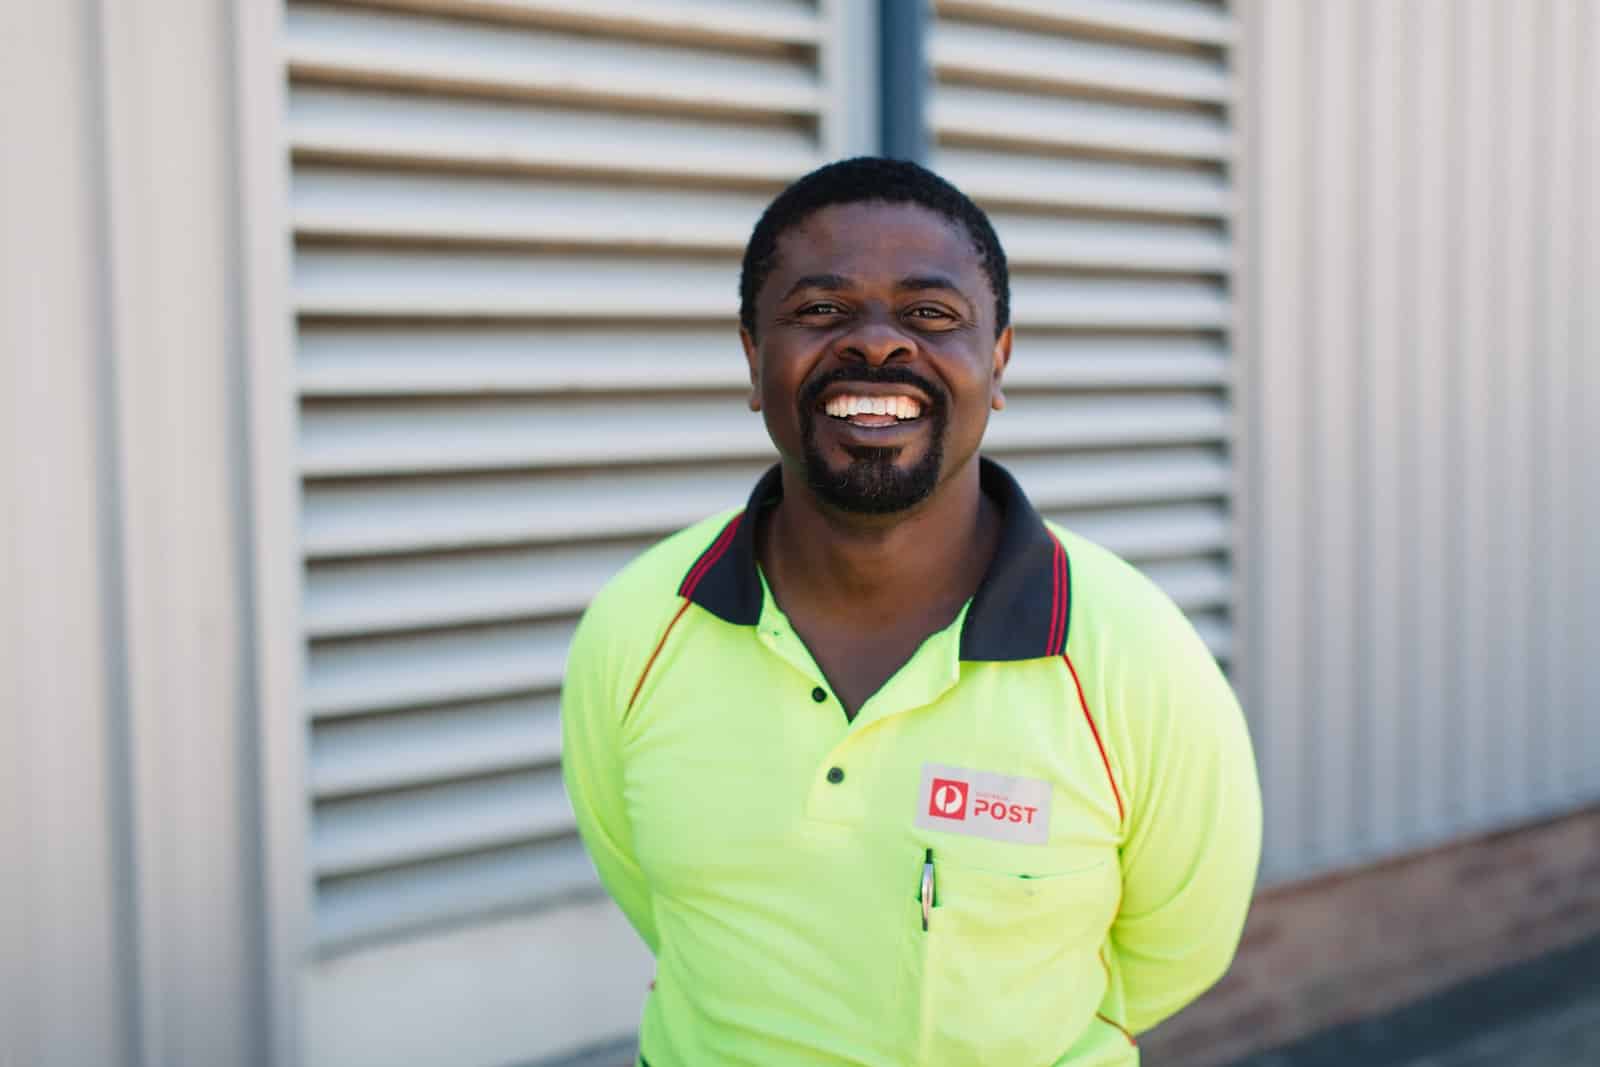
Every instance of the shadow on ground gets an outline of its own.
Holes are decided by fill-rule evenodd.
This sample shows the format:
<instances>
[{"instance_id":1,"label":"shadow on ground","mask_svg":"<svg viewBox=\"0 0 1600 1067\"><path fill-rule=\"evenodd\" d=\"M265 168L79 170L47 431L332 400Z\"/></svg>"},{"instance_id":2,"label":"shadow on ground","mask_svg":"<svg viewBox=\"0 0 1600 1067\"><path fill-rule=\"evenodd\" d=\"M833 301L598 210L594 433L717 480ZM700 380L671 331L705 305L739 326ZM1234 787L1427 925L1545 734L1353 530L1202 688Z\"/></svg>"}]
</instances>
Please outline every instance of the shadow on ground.
<instances>
[{"instance_id":1,"label":"shadow on ground","mask_svg":"<svg viewBox=\"0 0 1600 1067\"><path fill-rule=\"evenodd\" d=\"M1285 1047L1239 1060L1230 1067L1600 1067L1600 937L1574 947L1463 984L1419 1003L1382 1016L1329 1030Z\"/></svg>"}]
</instances>

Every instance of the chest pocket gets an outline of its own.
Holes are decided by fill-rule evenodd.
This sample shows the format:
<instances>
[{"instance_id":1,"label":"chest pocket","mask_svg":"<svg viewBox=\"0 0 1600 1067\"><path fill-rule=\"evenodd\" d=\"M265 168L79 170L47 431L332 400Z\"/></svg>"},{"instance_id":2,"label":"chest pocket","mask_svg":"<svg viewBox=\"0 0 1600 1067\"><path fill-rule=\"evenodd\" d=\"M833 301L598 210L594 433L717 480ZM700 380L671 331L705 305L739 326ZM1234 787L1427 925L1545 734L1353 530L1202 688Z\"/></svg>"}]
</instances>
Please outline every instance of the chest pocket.
<instances>
[{"instance_id":1,"label":"chest pocket","mask_svg":"<svg viewBox=\"0 0 1600 1067\"><path fill-rule=\"evenodd\" d=\"M934 900L925 934L920 1060L925 1067L1046 1067L1059 1059L1089 1025L1105 991L1105 976L1098 954L1117 909L1121 890L1120 868L1108 858L1088 868L1054 876L1028 877L938 862Z\"/></svg>"}]
</instances>

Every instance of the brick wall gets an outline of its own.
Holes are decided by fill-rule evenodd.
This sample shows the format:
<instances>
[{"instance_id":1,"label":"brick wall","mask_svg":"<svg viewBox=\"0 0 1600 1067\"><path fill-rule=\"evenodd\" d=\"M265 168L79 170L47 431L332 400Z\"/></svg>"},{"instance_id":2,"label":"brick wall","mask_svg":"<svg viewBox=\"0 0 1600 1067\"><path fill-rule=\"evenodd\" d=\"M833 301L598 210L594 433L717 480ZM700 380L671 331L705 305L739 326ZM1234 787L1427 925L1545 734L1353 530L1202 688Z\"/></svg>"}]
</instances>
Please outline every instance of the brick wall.
<instances>
[{"instance_id":1,"label":"brick wall","mask_svg":"<svg viewBox=\"0 0 1600 1067\"><path fill-rule=\"evenodd\" d=\"M1189 1009L1141 1039L1146 1067L1208 1067L1333 1026L1400 1006L1474 976L1571 944L1600 932L1600 806L1558 819L1460 842L1369 867L1263 892L1254 904L1234 967L1219 985Z\"/></svg>"}]
</instances>

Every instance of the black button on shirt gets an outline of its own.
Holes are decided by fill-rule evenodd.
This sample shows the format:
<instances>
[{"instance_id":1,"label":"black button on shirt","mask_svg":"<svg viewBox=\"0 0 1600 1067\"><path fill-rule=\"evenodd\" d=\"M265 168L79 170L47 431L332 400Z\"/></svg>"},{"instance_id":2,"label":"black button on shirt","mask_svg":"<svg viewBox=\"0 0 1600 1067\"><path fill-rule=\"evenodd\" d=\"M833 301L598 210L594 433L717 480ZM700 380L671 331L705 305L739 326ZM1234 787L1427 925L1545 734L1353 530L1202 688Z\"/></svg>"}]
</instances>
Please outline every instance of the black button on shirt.
<instances>
[{"instance_id":1,"label":"black button on shirt","mask_svg":"<svg viewBox=\"0 0 1600 1067\"><path fill-rule=\"evenodd\" d=\"M820 703L827 701L827 693L822 687L815 687L811 693L813 700Z\"/></svg>"},{"instance_id":2,"label":"black button on shirt","mask_svg":"<svg viewBox=\"0 0 1600 1067\"><path fill-rule=\"evenodd\" d=\"M826 776L828 781L833 784L838 784L843 781L845 774L842 768L835 766L828 771Z\"/></svg>"}]
</instances>

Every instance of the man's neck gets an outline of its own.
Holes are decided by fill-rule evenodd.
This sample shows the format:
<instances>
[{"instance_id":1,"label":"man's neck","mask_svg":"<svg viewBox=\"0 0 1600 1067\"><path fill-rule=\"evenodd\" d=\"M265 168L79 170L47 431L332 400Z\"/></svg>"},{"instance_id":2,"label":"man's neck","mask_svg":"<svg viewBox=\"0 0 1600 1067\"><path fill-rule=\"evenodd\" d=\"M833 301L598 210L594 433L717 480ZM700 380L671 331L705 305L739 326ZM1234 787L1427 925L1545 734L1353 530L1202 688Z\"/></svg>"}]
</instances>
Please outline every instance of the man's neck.
<instances>
[{"instance_id":1,"label":"man's neck","mask_svg":"<svg viewBox=\"0 0 1600 1067\"><path fill-rule=\"evenodd\" d=\"M1000 524L998 508L981 490L977 456L962 470L941 484L927 500L908 512L895 515L861 515L839 512L820 503L798 473L784 467L784 498L767 525L760 555L770 582L785 611L833 619L851 629L904 625L910 620L937 619L946 624L977 588L998 543Z\"/></svg>"}]
</instances>

